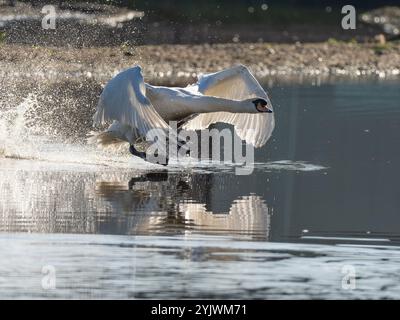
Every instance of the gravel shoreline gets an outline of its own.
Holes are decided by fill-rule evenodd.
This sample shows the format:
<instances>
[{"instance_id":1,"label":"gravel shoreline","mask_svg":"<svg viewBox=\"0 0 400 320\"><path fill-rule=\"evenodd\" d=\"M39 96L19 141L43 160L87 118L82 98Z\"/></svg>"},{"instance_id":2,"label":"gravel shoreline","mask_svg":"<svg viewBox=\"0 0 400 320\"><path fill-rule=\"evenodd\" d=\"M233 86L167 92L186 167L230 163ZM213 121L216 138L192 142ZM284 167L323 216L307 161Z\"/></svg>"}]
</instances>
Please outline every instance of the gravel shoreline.
<instances>
[{"instance_id":1,"label":"gravel shoreline","mask_svg":"<svg viewBox=\"0 0 400 320\"><path fill-rule=\"evenodd\" d=\"M105 81L120 70L136 64L141 64L147 81L160 84L183 84L193 82L199 73L212 72L240 63L249 66L258 78L264 78L274 76L290 77L295 76L319 76L342 75L353 77L374 76L396 78L400 77L400 43L394 42L383 45L373 44L348 43L332 41L321 43L301 44L239 43L234 44L170 45L148 45L132 47L127 46L88 48L83 49L16 45L6 44L0 45L0 75L3 80L8 80L18 78L35 78L42 79L86 77L101 81Z\"/></svg>"}]
</instances>

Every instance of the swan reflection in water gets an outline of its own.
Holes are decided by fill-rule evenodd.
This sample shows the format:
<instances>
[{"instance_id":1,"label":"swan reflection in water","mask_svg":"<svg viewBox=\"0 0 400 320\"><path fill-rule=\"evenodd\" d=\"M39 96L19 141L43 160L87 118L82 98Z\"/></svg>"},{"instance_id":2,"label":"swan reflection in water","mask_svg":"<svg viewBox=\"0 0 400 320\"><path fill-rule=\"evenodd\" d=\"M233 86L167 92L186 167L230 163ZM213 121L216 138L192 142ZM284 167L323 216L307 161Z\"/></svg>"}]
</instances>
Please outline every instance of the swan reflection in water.
<instances>
[{"instance_id":1,"label":"swan reflection in water","mask_svg":"<svg viewBox=\"0 0 400 320\"><path fill-rule=\"evenodd\" d=\"M237 184L236 176L229 174L184 173L158 172L126 172L116 171L106 172L58 171L46 170L39 166L35 170L18 167L14 170L0 170L0 232L11 232L95 234L117 234L124 235L147 234L184 234L195 233L222 234L227 236L244 235L256 239L269 239L272 209L267 206L262 197L252 193L247 183Z\"/></svg>"},{"instance_id":2,"label":"swan reflection in water","mask_svg":"<svg viewBox=\"0 0 400 320\"><path fill-rule=\"evenodd\" d=\"M126 233L142 234L155 233L165 234L188 233L205 233L231 235L246 235L264 240L269 238L272 211L261 197L255 194L237 196L226 191L219 190L215 187L224 184L224 175L196 174L179 174L162 171L148 173L130 179L126 186L113 182L102 181L97 183L96 188L97 193L111 204L114 212L129 214L128 222Z\"/></svg>"}]
</instances>

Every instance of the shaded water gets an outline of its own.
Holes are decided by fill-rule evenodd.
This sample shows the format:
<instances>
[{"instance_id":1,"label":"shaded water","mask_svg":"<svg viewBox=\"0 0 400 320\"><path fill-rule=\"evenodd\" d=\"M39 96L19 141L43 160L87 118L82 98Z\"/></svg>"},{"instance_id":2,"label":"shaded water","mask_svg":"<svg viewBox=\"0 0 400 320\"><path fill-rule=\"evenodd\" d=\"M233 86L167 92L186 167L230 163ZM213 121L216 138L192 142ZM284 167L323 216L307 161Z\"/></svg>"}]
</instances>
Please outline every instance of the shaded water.
<instances>
[{"instance_id":1,"label":"shaded water","mask_svg":"<svg viewBox=\"0 0 400 320\"><path fill-rule=\"evenodd\" d=\"M276 85L269 90L273 98L277 126L272 138L265 147L256 152L254 172L248 176L236 176L234 166L193 163L184 168L176 166L166 170L129 157L126 153L111 155L82 144L55 143L53 139L24 136L24 128L3 140L3 156L0 160L0 246L2 259L0 263L0 297L149 298L199 297L204 298L399 298L399 195L397 185L400 159L398 130L400 117L398 82L371 80L367 82L341 81L319 85ZM355 269L357 287L348 290L342 285L348 266ZM48 266L55 267L56 289L50 289L42 284Z\"/></svg>"}]
</instances>

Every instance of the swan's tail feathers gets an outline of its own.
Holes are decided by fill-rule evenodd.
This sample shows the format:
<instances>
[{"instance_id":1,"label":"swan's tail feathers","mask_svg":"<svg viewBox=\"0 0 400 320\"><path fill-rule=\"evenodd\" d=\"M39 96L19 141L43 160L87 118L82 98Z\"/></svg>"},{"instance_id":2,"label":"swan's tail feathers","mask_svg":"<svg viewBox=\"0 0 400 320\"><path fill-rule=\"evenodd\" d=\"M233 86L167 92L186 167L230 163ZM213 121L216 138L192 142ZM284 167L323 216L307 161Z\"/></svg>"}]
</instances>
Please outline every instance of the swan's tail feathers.
<instances>
[{"instance_id":1,"label":"swan's tail feathers","mask_svg":"<svg viewBox=\"0 0 400 320\"><path fill-rule=\"evenodd\" d=\"M112 131L96 132L93 131L88 134L88 136L87 140L88 144L96 145L101 148L106 149L120 149L122 148L126 149L129 144L125 141L121 139Z\"/></svg>"}]
</instances>

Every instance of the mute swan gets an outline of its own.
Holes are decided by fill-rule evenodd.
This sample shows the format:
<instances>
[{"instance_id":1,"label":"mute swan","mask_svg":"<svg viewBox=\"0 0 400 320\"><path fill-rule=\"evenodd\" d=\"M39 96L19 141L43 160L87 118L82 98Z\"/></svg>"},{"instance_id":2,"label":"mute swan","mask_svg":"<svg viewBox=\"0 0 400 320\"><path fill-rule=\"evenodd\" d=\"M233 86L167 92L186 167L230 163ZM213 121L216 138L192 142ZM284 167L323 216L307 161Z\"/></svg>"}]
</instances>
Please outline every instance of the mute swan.
<instances>
[{"instance_id":1,"label":"mute swan","mask_svg":"<svg viewBox=\"0 0 400 320\"><path fill-rule=\"evenodd\" d=\"M192 130L202 130L217 122L223 122L233 125L238 136L243 140L257 148L263 146L269 138L274 128L274 119L271 103L266 93L246 66L240 65L229 69L201 76L196 84L190 85L184 88L153 86L144 82L140 67L136 66L121 72L108 82L100 97L94 119L94 125L114 121L107 130L92 137L91 141L103 146L115 144L124 141L129 142L130 146L129 150L134 155L145 159L146 153L135 150L134 143L146 136L151 129L171 130L168 121L177 121L181 124L179 129Z\"/></svg>"}]
</instances>

